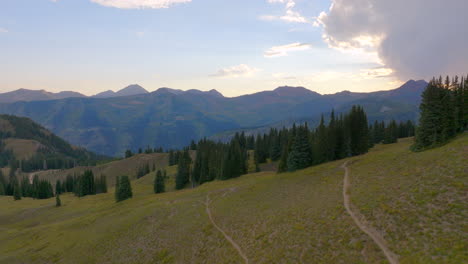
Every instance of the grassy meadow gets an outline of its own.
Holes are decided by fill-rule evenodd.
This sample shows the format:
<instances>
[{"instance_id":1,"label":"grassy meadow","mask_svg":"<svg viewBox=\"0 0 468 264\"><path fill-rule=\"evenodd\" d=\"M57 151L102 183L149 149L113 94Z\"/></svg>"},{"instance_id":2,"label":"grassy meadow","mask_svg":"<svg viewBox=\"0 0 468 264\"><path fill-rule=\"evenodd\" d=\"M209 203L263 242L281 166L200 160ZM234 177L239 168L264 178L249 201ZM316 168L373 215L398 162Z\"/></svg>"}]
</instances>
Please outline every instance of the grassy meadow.
<instances>
[{"instance_id":1,"label":"grassy meadow","mask_svg":"<svg viewBox=\"0 0 468 264\"><path fill-rule=\"evenodd\" d=\"M132 182L134 198L115 204L113 187L107 194L77 198L70 194L62 195L62 207L56 208L54 199L36 200L25 198L20 201L13 201L12 197L0 197L0 263L240 263L245 262L236 250L212 224L207 214L207 203L217 225L236 242L251 263L388 263L384 255L369 237L360 231L344 210L342 193L344 172L340 166L347 160L341 160L291 173L277 174L273 172L252 173L232 180L211 182L194 189L173 192L176 167L168 167L167 193L153 195L153 173ZM373 227L381 231L392 250L399 255L402 263L467 263L467 225L468 135L464 134L443 147L419 153L409 152L411 140L406 139L397 144L377 146L366 155L350 158L351 195L353 207L363 215Z\"/></svg>"}]
</instances>

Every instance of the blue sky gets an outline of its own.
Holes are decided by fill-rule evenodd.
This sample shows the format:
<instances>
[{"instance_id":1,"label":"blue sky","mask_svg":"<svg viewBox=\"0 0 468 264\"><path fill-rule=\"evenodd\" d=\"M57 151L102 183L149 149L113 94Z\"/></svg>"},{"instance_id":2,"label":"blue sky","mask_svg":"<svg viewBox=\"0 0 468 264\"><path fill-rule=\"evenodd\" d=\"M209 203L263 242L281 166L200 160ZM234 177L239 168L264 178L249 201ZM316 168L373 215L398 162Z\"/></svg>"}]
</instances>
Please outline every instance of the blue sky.
<instances>
[{"instance_id":1,"label":"blue sky","mask_svg":"<svg viewBox=\"0 0 468 264\"><path fill-rule=\"evenodd\" d=\"M344 90L359 91L383 90L398 87L406 78L397 75L382 61L375 35L366 34L355 36L350 40L339 40L333 25L342 18L334 19L330 0L81 0L3 0L0 9L0 93L22 88L33 89L45 89L49 91L72 90L91 95L108 89L117 90L129 84L137 83L151 91L161 87L208 90L216 89L229 97L264 90L271 90L280 85L302 86L321 93L332 93ZM360 46L352 45L357 39Z\"/></svg>"}]
</instances>

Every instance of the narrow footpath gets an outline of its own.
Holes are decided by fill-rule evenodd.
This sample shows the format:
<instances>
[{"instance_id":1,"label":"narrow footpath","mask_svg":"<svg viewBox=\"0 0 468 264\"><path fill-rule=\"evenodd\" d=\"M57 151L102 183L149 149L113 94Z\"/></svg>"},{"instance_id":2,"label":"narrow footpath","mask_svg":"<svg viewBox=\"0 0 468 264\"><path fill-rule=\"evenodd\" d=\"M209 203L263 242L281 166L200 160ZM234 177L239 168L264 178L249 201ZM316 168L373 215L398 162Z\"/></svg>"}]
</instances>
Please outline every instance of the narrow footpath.
<instances>
[{"instance_id":1,"label":"narrow footpath","mask_svg":"<svg viewBox=\"0 0 468 264\"><path fill-rule=\"evenodd\" d=\"M211 201L209 197L209 194L207 194L205 203L206 209L206 211L212 224L218 231L222 233L226 240L228 240L234 248L238 251L239 255L243 258L246 264L250 263L247 257L243 252L239 245L228 235L227 235L225 231L218 226L213 219L210 208Z\"/></svg>"},{"instance_id":2,"label":"narrow footpath","mask_svg":"<svg viewBox=\"0 0 468 264\"><path fill-rule=\"evenodd\" d=\"M379 232L372 227L362 222L361 221L358 216L359 212L354 213L351 209L350 197L349 192L350 187L349 174L349 170L347 166L348 161L341 166L345 171L344 179L343 190L344 205L348 213L352 218L358 227L365 233L373 239L373 240L379 247L383 252L387 259L391 264L399 264L398 256L389 249L386 242Z\"/></svg>"}]
</instances>

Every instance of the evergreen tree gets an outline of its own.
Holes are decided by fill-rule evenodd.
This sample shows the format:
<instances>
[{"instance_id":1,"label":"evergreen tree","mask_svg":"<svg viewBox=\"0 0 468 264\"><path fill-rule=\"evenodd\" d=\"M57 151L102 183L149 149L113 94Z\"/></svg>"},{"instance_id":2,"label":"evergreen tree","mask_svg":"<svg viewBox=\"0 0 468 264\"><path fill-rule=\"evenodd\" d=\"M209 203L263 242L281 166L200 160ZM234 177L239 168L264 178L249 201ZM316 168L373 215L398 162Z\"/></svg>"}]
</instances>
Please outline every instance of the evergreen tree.
<instances>
[{"instance_id":1,"label":"evergreen tree","mask_svg":"<svg viewBox=\"0 0 468 264\"><path fill-rule=\"evenodd\" d=\"M130 198L134 196L133 195L130 181L128 176L123 176L119 177L119 182L118 189L116 189L116 201L119 202Z\"/></svg>"},{"instance_id":2,"label":"evergreen tree","mask_svg":"<svg viewBox=\"0 0 468 264\"><path fill-rule=\"evenodd\" d=\"M106 193L108 192L107 183L107 178L103 173L100 178L101 193Z\"/></svg>"},{"instance_id":3,"label":"evergreen tree","mask_svg":"<svg viewBox=\"0 0 468 264\"><path fill-rule=\"evenodd\" d=\"M174 159L174 154L173 150L170 150L169 153L168 162L169 166L173 166L175 164Z\"/></svg>"},{"instance_id":4,"label":"evergreen tree","mask_svg":"<svg viewBox=\"0 0 468 264\"><path fill-rule=\"evenodd\" d=\"M437 82L434 78L428 85L422 94L422 101L420 105L420 115L419 126L416 133L415 144L415 149L422 149L442 143L445 139L444 134L445 126L447 123L444 119L444 106L443 99L446 95L446 94L440 80Z\"/></svg>"},{"instance_id":5,"label":"evergreen tree","mask_svg":"<svg viewBox=\"0 0 468 264\"><path fill-rule=\"evenodd\" d=\"M126 150L125 153L125 158L129 158L133 156L133 154L131 150Z\"/></svg>"},{"instance_id":6,"label":"evergreen tree","mask_svg":"<svg viewBox=\"0 0 468 264\"><path fill-rule=\"evenodd\" d=\"M13 184L13 192L14 200L21 200L21 190L17 179L16 178L12 184Z\"/></svg>"},{"instance_id":7,"label":"evergreen tree","mask_svg":"<svg viewBox=\"0 0 468 264\"><path fill-rule=\"evenodd\" d=\"M233 178L238 177L247 172L247 159L246 150L241 148L240 141L235 138L229 145L224 162L222 178L220 179L225 180Z\"/></svg>"},{"instance_id":8,"label":"evergreen tree","mask_svg":"<svg viewBox=\"0 0 468 264\"><path fill-rule=\"evenodd\" d=\"M329 153L329 139L328 130L325 124L323 115L322 114L321 119L319 125L316 130L315 136L314 139L314 162L315 164L319 164L328 161Z\"/></svg>"},{"instance_id":9,"label":"evergreen tree","mask_svg":"<svg viewBox=\"0 0 468 264\"><path fill-rule=\"evenodd\" d=\"M60 207L61 206L61 202L60 195L58 192L56 195L56 207Z\"/></svg>"},{"instance_id":10,"label":"evergreen tree","mask_svg":"<svg viewBox=\"0 0 468 264\"><path fill-rule=\"evenodd\" d=\"M392 120L389 124L385 129L384 139L383 142L385 144L389 144L396 143L398 138L399 138L399 130L395 120Z\"/></svg>"},{"instance_id":11,"label":"evergreen tree","mask_svg":"<svg viewBox=\"0 0 468 264\"><path fill-rule=\"evenodd\" d=\"M297 131L293 145L291 151L288 156L287 165L289 171L293 171L305 168L312 165L312 152L311 147L308 136L309 132L306 126L300 126Z\"/></svg>"},{"instance_id":12,"label":"evergreen tree","mask_svg":"<svg viewBox=\"0 0 468 264\"><path fill-rule=\"evenodd\" d=\"M179 190L184 188L190 180L190 176L191 160L188 150L185 150L178 160L178 165L176 179L176 189Z\"/></svg>"},{"instance_id":13,"label":"evergreen tree","mask_svg":"<svg viewBox=\"0 0 468 264\"><path fill-rule=\"evenodd\" d=\"M60 180L57 180L56 183L55 192L58 194L62 194L62 185Z\"/></svg>"},{"instance_id":14,"label":"evergreen tree","mask_svg":"<svg viewBox=\"0 0 468 264\"><path fill-rule=\"evenodd\" d=\"M165 183L163 175L161 171L159 169L156 174L156 176L154 182L154 191L157 195L157 193L161 193L165 192Z\"/></svg>"},{"instance_id":15,"label":"evergreen tree","mask_svg":"<svg viewBox=\"0 0 468 264\"><path fill-rule=\"evenodd\" d=\"M0 196L6 195L5 194L5 188L3 182L0 181Z\"/></svg>"},{"instance_id":16,"label":"evergreen tree","mask_svg":"<svg viewBox=\"0 0 468 264\"><path fill-rule=\"evenodd\" d=\"M282 154L280 160L278 164L278 173L284 172L288 171L288 156L289 152L288 147L286 144L283 148Z\"/></svg>"},{"instance_id":17,"label":"evergreen tree","mask_svg":"<svg viewBox=\"0 0 468 264\"><path fill-rule=\"evenodd\" d=\"M0 170L0 195L6 195L6 181L3 174L2 170Z\"/></svg>"}]
</instances>

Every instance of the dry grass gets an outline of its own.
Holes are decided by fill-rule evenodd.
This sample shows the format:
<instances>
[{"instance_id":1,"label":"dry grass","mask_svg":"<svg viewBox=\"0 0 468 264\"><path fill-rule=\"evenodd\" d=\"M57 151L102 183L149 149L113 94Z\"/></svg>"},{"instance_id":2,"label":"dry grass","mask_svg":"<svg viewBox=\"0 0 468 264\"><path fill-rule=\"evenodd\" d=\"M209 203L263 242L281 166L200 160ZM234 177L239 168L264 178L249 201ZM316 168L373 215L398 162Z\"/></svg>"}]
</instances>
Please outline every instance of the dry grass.
<instances>
[{"instance_id":1,"label":"dry grass","mask_svg":"<svg viewBox=\"0 0 468 264\"><path fill-rule=\"evenodd\" d=\"M53 182L59 179L64 180L67 175L82 174L86 170L91 169L96 176L103 174L107 176L107 183L112 186L115 184L115 176L121 176L126 175L135 180L138 168L147 164L152 168L154 163L156 169L161 169L167 167L168 163L168 154L162 153L154 153L152 154L138 154L127 159L123 159L92 167L78 167L66 170L54 170L44 171L33 173L37 175L41 178L47 179Z\"/></svg>"},{"instance_id":2,"label":"dry grass","mask_svg":"<svg viewBox=\"0 0 468 264\"><path fill-rule=\"evenodd\" d=\"M17 159L23 160L24 159L28 159L32 157L42 145L42 144L34 140L19 139L13 138L9 138L4 140L5 145L5 149L12 150Z\"/></svg>"}]
</instances>

